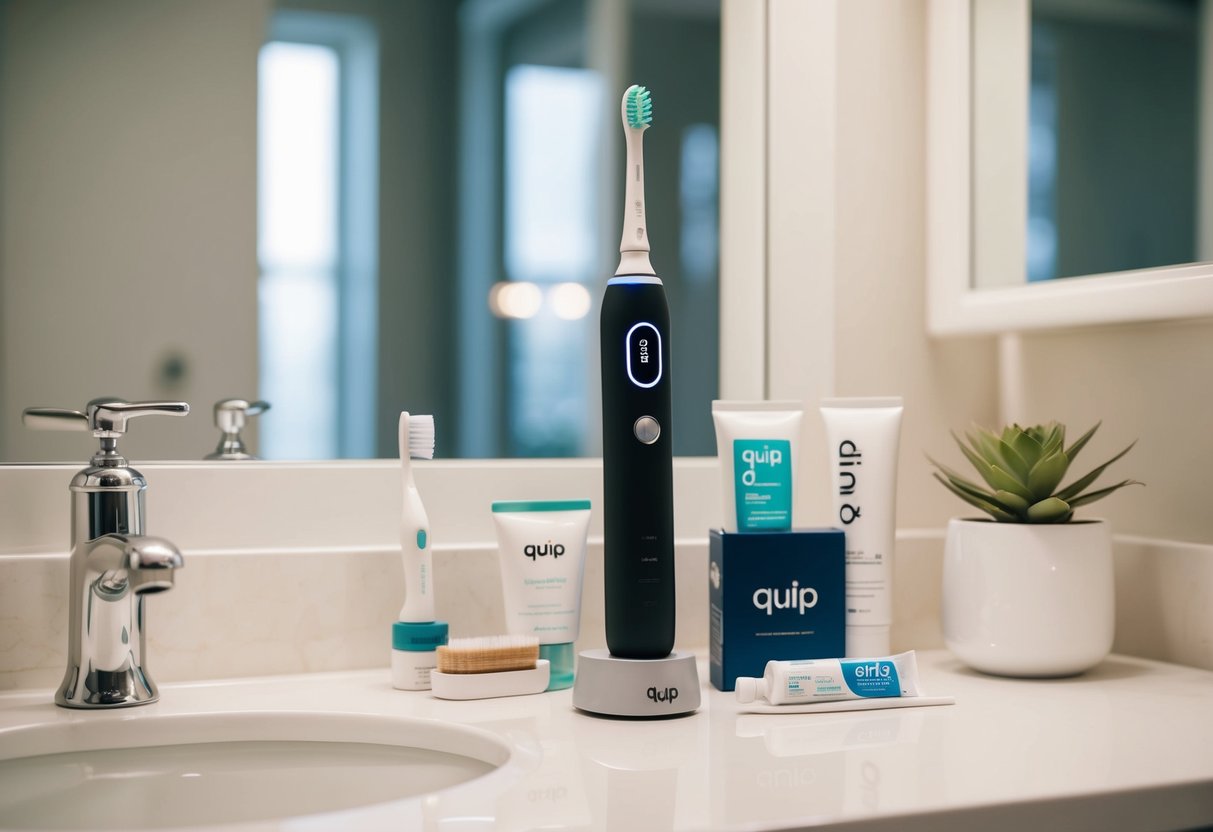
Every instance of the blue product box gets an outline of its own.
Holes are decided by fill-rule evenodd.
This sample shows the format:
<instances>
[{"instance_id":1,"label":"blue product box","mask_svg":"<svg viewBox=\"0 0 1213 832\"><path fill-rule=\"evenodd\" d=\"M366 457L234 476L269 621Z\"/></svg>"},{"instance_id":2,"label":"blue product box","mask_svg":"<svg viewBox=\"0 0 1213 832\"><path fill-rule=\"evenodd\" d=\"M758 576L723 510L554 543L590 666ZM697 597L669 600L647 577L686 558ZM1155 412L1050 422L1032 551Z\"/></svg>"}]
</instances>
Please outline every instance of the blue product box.
<instances>
[{"instance_id":1,"label":"blue product box","mask_svg":"<svg viewBox=\"0 0 1213 832\"><path fill-rule=\"evenodd\" d=\"M738 676L762 677L767 661L841 657L845 655L845 551L843 530L835 529L813 529L778 532L727 533L714 528L710 535L709 591L710 611L710 679L718 690L733 691Z\"/></svg>"}]
</instances>

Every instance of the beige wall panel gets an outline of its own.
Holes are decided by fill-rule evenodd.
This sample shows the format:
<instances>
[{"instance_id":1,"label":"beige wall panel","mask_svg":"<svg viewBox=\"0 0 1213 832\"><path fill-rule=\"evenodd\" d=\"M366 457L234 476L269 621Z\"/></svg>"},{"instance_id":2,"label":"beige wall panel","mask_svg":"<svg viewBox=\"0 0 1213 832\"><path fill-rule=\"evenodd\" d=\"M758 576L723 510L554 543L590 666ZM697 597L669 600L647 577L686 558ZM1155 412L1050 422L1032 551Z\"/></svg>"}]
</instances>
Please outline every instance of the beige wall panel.
<instances>
[{"instance_id":1,"label":"beige wall panel","mask_svg":"<svg viewBox=\"0 0 1213 832\"><path fill-rule=\"evenodd\" d=\"M925 173L925 9L922 3L890 4L874 0L839 4L837 270L835 285L835 383L838 396L902 395L905 399L898 484L898 528L938 527L967 508L933 481L924 453L951 454L950 428L964 428L970 421L994 422L997 402L996 350L992 338L932 340L926 336Z\"/></svg>"},{"instance_id":2,"label":"beige wall panel","mask_svg":"<svg viewBox=\"0 0 1213 832\"><path fill-rule=\"evenodd\" d=\"M1074 435L1102 419L1104 425L1074 465L1079 475L1107 460L1135 438L1139 443L1126 457L1107 470L1099 482L1109 484L1131 477L1148 485L1123 490L1081 511L1087 515L1109 517L1117 533L1201 543L1213 542L1213 515L1208 494L1213 483L1213 438L1209 415L1213 408L1213 323L1207 321L1110 327L1064 333L1023 336L1019 384L1025 418L1040 422L1052 418L1065 422Z\"/></svg>"}]
</instances>

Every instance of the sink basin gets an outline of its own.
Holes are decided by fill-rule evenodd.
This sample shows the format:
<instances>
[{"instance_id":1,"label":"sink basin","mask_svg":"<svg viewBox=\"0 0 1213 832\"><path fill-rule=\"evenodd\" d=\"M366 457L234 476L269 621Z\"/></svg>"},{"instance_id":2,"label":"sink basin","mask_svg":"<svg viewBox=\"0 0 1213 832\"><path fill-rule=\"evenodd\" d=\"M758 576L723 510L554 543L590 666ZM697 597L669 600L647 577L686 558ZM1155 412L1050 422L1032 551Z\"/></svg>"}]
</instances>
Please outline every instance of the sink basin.
<instances>
[{"instance_id":1,"label":"sink basin","mask_svg":"<svg viewBox=\"0 0 1213 832\"><path fill-rule=\"evenodd\" d=\"M416 719L341 713L241 712L224 713L79 719L9 732L0 738L0 829L146 829L227 824L248 824L308 816L323 829L325 814L352 811L416 822L424 819L425 801L419 799L489 775L510 759L510 749L503 741L477 729Z\"/></svg>"}]
</instances>

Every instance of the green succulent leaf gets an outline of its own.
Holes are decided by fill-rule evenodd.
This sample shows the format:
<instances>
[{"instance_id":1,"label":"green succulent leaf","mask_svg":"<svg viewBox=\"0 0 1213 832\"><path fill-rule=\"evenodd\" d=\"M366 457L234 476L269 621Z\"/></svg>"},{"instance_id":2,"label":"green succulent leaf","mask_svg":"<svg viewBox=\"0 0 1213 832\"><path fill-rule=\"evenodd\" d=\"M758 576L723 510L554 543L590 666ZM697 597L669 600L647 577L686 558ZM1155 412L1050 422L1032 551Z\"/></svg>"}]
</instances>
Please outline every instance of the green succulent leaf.
<instances>
[{"instance_id":1,"label":"green succulent leaf","mask_svg":"<svg viewBox=\"0 0 1213 832\"><path fill-rule=\"evenodd\" d=\"M982 487L961 475L952 469L936 461L928 456L928 460L937 468L955 485L963 490L968 491L981 498L989 500L993 495Z\"/></svg>"},{"instance_id":2,"label":"green succulent leaf","mask_svg":"<svg viewBox=\"0 0 1213 832\"><path fill-rule=\"evenodd\" d=\"M1082 449L1093 436L1103 422L1098 422L1065 451L1067 457L1072 463L1075 458Z\"/></svg>"},{"instance_id":3,"label":"green succulent leaf","mask_svg":"<svg viewBox=\"0 0 1213 832\"><path fill-rule=\"evenodd\" d=\"M1027 432L1020 432L1014 436L1010 444L1013 449L1025 462L1029 470L1042 458L1044 447L1039 439Z\"/></svg>"},{"instance_id":4,"label":"green succulent leaf","mask_svg":"<svg viewBox=\"0 0 1213 832\"><path fill-rule=\"evenodd\" d=\"M1019 518L1007 512L990 502L968 493L958 488L938 473L932 475L947 488L963 500L985 512L999 522L1019 522Z\"/></svg>"},{"instance_id":5,"label":"green succulent leaf","mask_svg":"<svg viewBox=\"0 0 1213 832\"><path fill-rule=\"evenodd\" d=\"M1078 496L1100 476L1105 469L1125 455L1136 445L1136 440L1109 460L1078 480L1063 489L1055 495L1061 499L1068 501Z\"/></svg>"},{"instance_id":6,"label":"green succulent leaf","mask_svg":"<svg viewBox=\"0 0 1213 832\"><path fill-rule=\"evenodd\" d=\"M1042 456L1048 456L1055 452L1062 450L1064 446L1065 432L1065 426L1054 422L1053 426L1042 441Z\"/></svg>"},{"instance_id":7,"label":"green succulent leaf","mask_svg":"<svg viewBox=\"0 0 1213 832\"><path fill-rule=\"evenodd\" d=\"M974 433L966 432L965 436L970 446L976 454L988 464L994 464L1001 461L997 448L998 440L982 428L974 425Z\"/></svg>"},{"instance_id":8,"label":"green succulent leaf","mask_svg":"<svg viewBox=\"0 0 1213 832\"><path fill-rule=\"evenodd\" d=\"M1131 479L1127 479L1119 483L1094 491L1083 494L1069 501L1071 508L1076 508L1094 502L1107 496L1123 487L1131 485L1143 485L1145 484Z\"/></svg>"},{"instance_id":9,"label":"green succulent leaf","mask_svg":"<svg viewBox=\"0 0 1213 832\"><path fill-rule=\"evenodd\" d=\"M1064 453L1056 453L1040 460L1032 469L1027 479L1028 487L1034 495L1040 498L1052 495L1069 468L1069 461Z\"/></svg>"},{"instance_id":10,"label":"green succulent leaf","mask_svg":"<svg viewBox=\"0 0 1213 832\"><path fill-rule=\"evenodd\" d=\"M1029 507L1029 502L1020 496L1004 490L1000 490L995 492L994 496L999 504L1005 508L1010 512L1018 516L1024 515Z\"/></svg>"},{"instance_id":11,"label":"green succulent leaf","mask_svg":"<svg viewBox=\"0 0 1213 832\"><path fill-rule=\"evenodd\" d=\"M1005 468L1016 477L1019 482L1026 484L1032 465L1007 442L1004 440L999 442L999 452L1005 462Z\"/></svg>"},{"instance_id":12,"label":"green succulent leaf","mask_svg":"<svg viewBox=\"0 0 1213 832\"><path fill-rule=\"evenodd\" d=\"M1026 500L1031 501L1035 499L1033 492L1024 484L1020 480L998 466L990 465L989 470L989 476L987 480L995 490L1005 490L1018 495Z\"/></svg>"},{"instance_id":13,"label":"green succulent leaf","mask_svg":"<svg viewBox=\"0 0 1213 832\"><path fill-rule=\"evenodd\" d=\"M1049 497L1030 506L1027 511L1028 521L1034 523L1050 523L1065 522L1072 514L1070 505L1056 497Z\"/></svg>"},{"instance_id":14,"label":"green succulent leaf","mask_svg":"<svg viewBox=\"0 0 1213 832\"><path fill-rule=\"evenodd\" d=\"M1002 487L994 483L991 479L989 472L992 466L976 451L965 445L957 435L953 432L953 437L963 453L979 474L992 488L996 489ZM974 445L978 447L978 443L974 440L972 436L967 436Z\"/></svg>"}]
</instances>

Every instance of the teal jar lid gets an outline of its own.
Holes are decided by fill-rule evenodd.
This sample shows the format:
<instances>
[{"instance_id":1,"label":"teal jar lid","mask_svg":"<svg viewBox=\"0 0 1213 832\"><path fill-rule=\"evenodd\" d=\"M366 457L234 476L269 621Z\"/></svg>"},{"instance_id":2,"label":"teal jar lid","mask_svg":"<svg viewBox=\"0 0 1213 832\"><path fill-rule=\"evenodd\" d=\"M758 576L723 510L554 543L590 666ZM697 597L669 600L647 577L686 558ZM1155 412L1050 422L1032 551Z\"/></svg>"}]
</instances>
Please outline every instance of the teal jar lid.
<instances>
[{"instance_id":1,"label":"teal jar lid","mask_svg":"<svg viewBox=\"0 0 1213 832\"><path fill-rule=\"evenodd\" d=\"M541 644L539 648L539 658L548 660L550 664L550 679L547 690L557 690L569 688L573 685L575 677L575 655L573 642L553 644Z\"/></svg>"},{"instance_id":2,"label":"teal jar lid","mask_svg":"<svg viewBox=\"0 0 1213 832\"><path fill-rule=\"evenodd\" d=\"M517 512L544 512L588 510L592 507L589 499L580 500L516 501L496 501L491 504L492 513Z\"/></svg>"},{"instance_id":3,"label":"teal jar lid","mask_svg":"<svg viewBox=\"0 0 1213 832\"><path fill-rule=\"evenodd\" d=\"M424 622L420 623L398 621L393 624L392 631L392 649L410 652L422 652L433 651L439 646L447 644L448 640L449 624L443 621Z\"/></svg>"}]
</instances>

